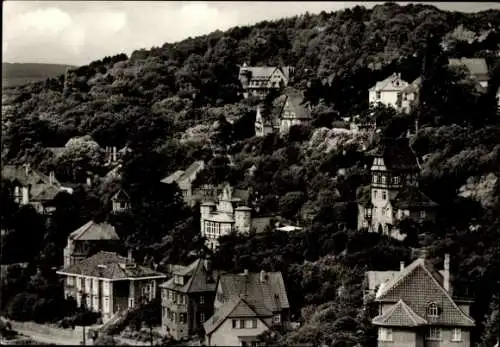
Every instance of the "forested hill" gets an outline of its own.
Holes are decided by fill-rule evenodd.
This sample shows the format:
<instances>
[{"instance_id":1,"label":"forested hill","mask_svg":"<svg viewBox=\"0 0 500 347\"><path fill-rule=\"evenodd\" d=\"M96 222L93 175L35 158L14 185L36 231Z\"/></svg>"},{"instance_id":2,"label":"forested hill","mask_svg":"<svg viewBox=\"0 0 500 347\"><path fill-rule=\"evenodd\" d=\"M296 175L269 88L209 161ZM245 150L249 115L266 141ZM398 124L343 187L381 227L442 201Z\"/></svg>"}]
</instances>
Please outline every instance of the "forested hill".
<instances>
[{"instance_id":1,"label":"forested hill","mask_svg":"<svg viewBox=\"0 0 500 347\"><path fill-rule=\"evenodd\" d=\"M49 121L49 128L58 127L57 136L33 139L33 144L38 143L49 146L62 145L72 136L97 132L105 124L111 136L100 136L99 142L123 143L131 128L140 129L141 115L153 114L165 119L182 121L181 128L194 121L198 122L204 117L191 109L191 98L195 95L195 105L197 109L203 106L220 106L237 102L241 99L237 77L239 64L279 64L296 66L295 84L300 88L305 88L306 82L316 80L331 82L333 90L326 92L325 100L343 113L364 105L367 89L377 80L398 68L408 80L416 77L421 70L421 54L431 33L447 42L448 55L493 57L500 41L500 12L491 10L474 14L445 12L431 6L420 4L401 6L392 2L369 9L358 7L330 13L323 12L317 15L306 14L274 21L264 21L254 25L234 28L153 48L136 51L128 58L124 55L109 57L78 68L65 76L9 90L3 101L14 106L5 109L3 114L30 119L40 117ZM381 69L372 71L369 67Z\"/></svg>"},{"instance_id":2,"label":"forested hill","mask_svg":"<svg viewBox=\"0 0 500 347\"><path fill-rule=\"evenodd\" d=\"M43 81L48 78L54 78L64 73L69 68L73 68L75 67L70 65L52 64L28 63L2 63L2 86L5 87L17 86L33 82Z\"/></svg>"}]
</instances>

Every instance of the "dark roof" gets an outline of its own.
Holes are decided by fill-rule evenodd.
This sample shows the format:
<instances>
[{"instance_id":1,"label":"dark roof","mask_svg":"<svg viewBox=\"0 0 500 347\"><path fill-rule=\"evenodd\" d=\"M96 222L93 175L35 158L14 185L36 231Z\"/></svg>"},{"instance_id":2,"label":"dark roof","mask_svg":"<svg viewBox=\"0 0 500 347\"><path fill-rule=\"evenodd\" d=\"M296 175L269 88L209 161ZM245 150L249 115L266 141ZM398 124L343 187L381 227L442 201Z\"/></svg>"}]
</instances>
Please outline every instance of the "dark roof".
<instances>
[{"instance_id":1,"label":"dark roof","mask_svg":"<svg viewBox=\"0 0 500 347\"><path fill-rule=\"evenodd\" d=\"M98 223L93 221L89 221L84 225L73 232L68 237L73 240L119 240L119 237L116 232L114 227L107 223Z\"/></svg>"},{"instance_id":2,"label":"dark roof","mask_svg":"<svg viewBox=\"0 0 500 347\"><path fill-rule=\"evenodd\" d=\"M43 202L51 201L63 190L59 189L52 185L42 185L40 190L35 193L30 200Z\"/></svg>"},{"instance_id":3,"label":"dark roof","mask_svg":"<svg viewBox=\"0 0 500 347\"><path fill-rule=\"evenodd\" d=\"M248 202L249 200L250 194L250 190L248 189L241 189L235 188L232 193L232 198L240 199L240 200L244 202Z\"/></svg>"},{"instance_id":4,"label":"dark roof","mask_svg":"<svg viewBox=\"0 0 500 347\"><path fill-rule=\"evenodd\" d=\"M393 278L381 285L376 294L375 301L379 302L396 303L401 300L417 315L421 317L427 318L427 306L434 301L440 308L441 312L438 318L431 321L428 320L430 324L452 326L462 326L471 327L475 325L474 320L467 314L461 310L453 300L448 292L443 286L443 277L423 258L419 258L401 271Z\"/></svg>"},{"instance_id":5,"label":"dark roof","mask_svg":"<svg viewBox=\"0 0 500 347\"><path fill-rule=\"evenodd\" d=\"M204 261L202 259L198 259L188 266L174 265L172 271L173 275L189 276L188 280L184 282L185 284L181 286L174 283L174 278L169 279L168 281L160 285L163 288L171 289L179 292L186 293L206 292L211 291L215 291L216 287L215 274L207 271L204 265Z\"/></svg>"},{"instance_id":6,"label":"dark roof","mask_svg":"<svg viewBox=\"0 0 500 347\"><path fill-rule=\"evenodd\" d=\"M111 199L113 201L129 201L130 199L128 195L123 189L119 189L113 196Z\"/></svg>"},{"instance_id":7,"label":"dark roof","mask_svg":"<svg viewBox=\"0 0 500 347\"><path fill-rule=\"evenodd\" d=\"M203 169L204 165L204 162L202 161L196 161L190 165L183 173L178 179L177 181L183 181L187 179L194 174Z\"/></svg>"},{"instance_id":8,"label":"dark roof","mask_svg":"<svg viewBox=\"0 0 500 347\"><path fill-rule=\"evenodd\" d=\"M403 300L400 300L388 310L384 313L380 315L373 318L372 323L375 325L387 326L406 327L415 327L428 324L427 320L426 320L414 312Z\"/></svg>"},{"instance_id":9,"label":"dark roof","mask_svg":"<svg viewBox=\"0 0 500 347\"><path fill-rule=\"evenodd\" d=\"M265 272L266 279L263 283L260 280L261 273L235 274L224 274L219 279L219 284L222 290L223 294L229 297L243 297L247 303L251 304L252 306L259 315L266 316L270 315L283 309L289 308L289 304L283 278L280 272Z\"/></svg>"},{"instance_id":10,"label":"dark roof","mask_svg":"<svg viewBox=\"0 0 500 347\"><path fill-rule=\"evenodd\" d=\"M220 326L226 319L231 318L238 318L259 317L259 315L250 303L249 303L243 298L239 297L237 298L233 298L219 307L212 317L204 323L204 327L206 334L210 334Z\"/></svg>"},{"instance_id":11,"label":"dark roof","mask_svg":"<svg viewBox=\"0 0 500 347\"><path fill-rule=\"evenodd\" d=\"M121 256L116 253L102 251L75 264L69 266L57 272L59 274L68 275L81 275L117 280L135 278L156 277L161 278L167 277L161 273L148 268L129 261L126 257Z\"/></svg>"},{"instance_id":12,"label":"dark roof","mask_svg":"<svg viewBox=\"0 0 500 347\"><path fill-rule=\"evenodd\" d=\"M276 103L279 110L279 118L281 118L287 106L296 114L294 118L299 119L310 119L311 115L304 101L304 97L302 93L294 88L288 87L278 99Z\"/></svg>"},{"instance_id":13,"label":"dark roof","mask_svg":"<svg viewBox=\"0 0 500 347\"><path fill-rule=\"evenodd\" d=\"M273 227L272 223L271 225L272 220L276 218L276 216L267 216L263 217L253 217L251 223L251 228L254 229L257 234L260 234L265 232L265 231L268 226Z\"/></svg>"},{"instance_id":14,"label":"dark roof","mask_svg":"<svg viewBox=\"0 0 500 347\"><path fill-rule=\"evenodd\" d=\"M177 171L170 175L166 177L161 180L162 183L171 184L175 182L183 175L184 171L182 170L177 170Z\"/></svg>"},{"instance_id":15,"label":"dark roof","mask_svg":"<svg viewBox=\"0 0 500 347\"><path fill-rule=\"evenodd\" d=\"M382 139L379 145L374 149L366 153L375 157L382 157L385 165L388 170L418 170L419 168L416 156L409 144L409 139L403 137L395 139Z\"/></svg>"},{"instance_id":16,"label":"dark roof","mask_svg":"<svg viewBox=\"0 0 500 347\"><path fill-rule=\"evenodd\" d=\"M27 174L26 172L26 167L23 166L5 165L2 168L2 177L7 180L17 181L24 186L33 185L31 186L43 184L50 185L50 177L30 167ZM54 178L52 185L59 187L60 183Z\"/></svg>"},{"instance_id":17,"label":"dark roof","mask_svg":"<svg viewBox=\"0 0 500 347\"><path fill-rule=\"evenodd\" d=\"M395 208L404 209L408 209L423 208L434 207L438 205L423 193L416 187L412 186L406 186L401 188L396 196L392 202L392 204Z\"/></svg>"}]
</instances>

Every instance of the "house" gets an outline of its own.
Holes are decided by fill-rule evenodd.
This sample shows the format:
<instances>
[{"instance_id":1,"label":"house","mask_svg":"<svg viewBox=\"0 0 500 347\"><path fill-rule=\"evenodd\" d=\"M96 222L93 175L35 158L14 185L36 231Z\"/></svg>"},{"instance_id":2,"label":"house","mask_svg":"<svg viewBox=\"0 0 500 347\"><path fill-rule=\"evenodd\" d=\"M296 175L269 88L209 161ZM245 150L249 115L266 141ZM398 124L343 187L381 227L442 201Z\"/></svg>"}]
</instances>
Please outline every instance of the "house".
<instances>
[{"instance_id":1,"label":"house","mask_svg":"<svg viewBox=\"0 0 500 347\"><path fill-rule=\"evenodd\" d=\"M489 78L488 67L485 58L450 58L448 61L448 65L451 67L464 67L470 72L470 77L474 79L485 91L488 86Z\"/></svg>"},{"instance_id":2,"label":"house","mask_svg":"<svg viewBox=\"0 0 500 347\"><path fill-rule=\"evenodd\" d=\"M272 67L268 66L250 67L245 63L240 67L239 78L244 91L243 94L244 98L251 96L263 99L271 90L278 90L289 85L294 70L292 67L287 66L283 67L277 66Z\"/></svg>"},{"instance_id":3,"label":"house","mask_svg":"<svg viewBox=\"0 0 500 347\"><path fill-rule=\"evenodd\" d=\"M76 263L100 251L106 250L108 251L115 250L119 250L120 244L120 240L113 226L107 223L99 223L94 221L90 221L71 233L68 238L67 245L64 249L64 266L67 267Z\"/></svg>"},{"instance_id":4,"label":"house","mask_svg":"<svg viewBox=\"0 0 500 347\"><path fill-rule=\"evenodd\" d=\"M127 146L125 146L118 150L116 146L106 146L105 149L106 162L105 166L113 165L118 163L118 162L122 160L125 155L132 152L131 148Z\"/></svg>"},{"instance_id":5,"label":"house","mask_svg":"<svg viewBox=\"0 0 500 347\"><path fill-rule=\"evenodd\" d=\"M401 112L408 114L415 109L419 101L420 91L422 87L422 77L418 77L403 90L403 100L401 106Z\"/></svg>"},{"instance_id":6,"label":"house","mask_svg":"<svg viewBox=\"0 0 500 347\"><path fill-rule=\"evenodd\" d=\"M376 292L374 301L379 309L378 315L371 321L378 329L378 347L401 345L410 347L425 346L450 346L471 347L470 333L476 324L469 314L470 301L454 299L450 278L450 256L445 254L444 270L437 272L425 257L424 251L420 257L406 267L402 266L399 271L387 276L386 280L380 284Z\"/></svg>"},{"instance_id":7,"label":"house","mask_svg":"<svg viewBox=\"0 0 500 347\"><path fill-rule=\"evenodd\" d=\"M82 305L95 312L101 312L104 322L108 321L114 314L133 308L141 302L147 302L155 299L158 291L158 282L164 280L166 276L159 272L137 264L132 257L131 252L126 258L114 252L101 251L79 262L67 266L55 273L65 277L64 286L64 292L66 297L70 296L76 299L78 306Z\"/></svg>"},{"instance_id":8,"label":"house","mask_svg":"<svg viewBox=\"0 0 500 347\"><path fill-rule=\"evenodd\" d=\"M112 207L112 211L116 213L122 212L126 211L130 209L130 198L128 194L122 189L121 189L111 197Z\"/></svg>"},{"instance_id":9,"label":"house","mask_svg":"<svg viewBox=\"0 0 500 347\"><path fill-rule=\"evenodd\" d=\"M294 88L288 87L283 92L273 103L272 111L270 115L266 115L260 106L257 107L257 111L255 125L255 135L261 137L274 132L279 133L283 135L289 132L290 128L295 125L308 124L311 120L311 108L310 104L305 102L303 94Z\"/></svg>"},{"instance_id":10,"label":"house","mask_svg":"<svg viewBox=\"0 0 500 347\"><path fill-rule=\"evenodd\" d=\"M12 183L12 189L11 193L15 202L22 205L30 204L40 213L45 214L53 212L55 208L54 201L56 195L63 191L72 194L72 189L67 187L63 187L59 181L55 178L54 172L50 172L48 176L34 169L28 164L21 166L6 165L2 167L2 178Z\"/></svg>"},{"instance_id":11,"label":"house","mask_svg":"<svg viewBox=\"0 0 500 347\"><path fill-rule=\"evenodd\" d=\"M410 147L407 138L399 138L395 140L385 139L377 148L367 153L373 157L373 163L371 167L371 183L368 189L363 190L358 200L358 230L366 229L370 232L377 232L388 235L401 240L405 237L399 233L398 224L401 220L408 218L420 222L434 218L437 204L418 189L419 166L415 155Z\"/></svg>"},{"instance_id":12,"label":"house","mask_svg":"<svg viewBox=\"0 0 500 347\"><path fill-rule=\"evenodd\" d=\"M241 274L223 274L218 279L214 304L214 315L204 323L207 346L255 346L258 342L258 336L273 327L289 323L289 304L283 278L281 272L270 272L250 273L246 270Z\"/></svg>"},{"instance_id":13,"label":"house","mask_svg":"<svg viewBox=\"0 0 500 347\"><path fill-rule=\"evenodd\" d=\"M218 246L218 237L229 234L234 230L241 233L246 233L250 232L252 225L251 208L245 205L246 201L234 193L240 192L229 185L226 185L219 200L218 205L211 201L206 201L200 205L200 211L201 217L200 226L201 236L206 238L207 247L215 250Z\"/></svg>"},{"instance_id":14,"label":"house","mask_svg":"<svg viewBox=\"0 0 500 347\"><path fill-rule=\"evenodd\" d=\"M174 265L172 268L172 277L166 282L160 285L161 289L162 305L162 326L167 333L177 340L182 340L203 331L203 324L213 313L213 303L215 295L216 280L215 273L211 268L210 261L206 259L199 258L188 266Z\"/></svg>"},{"instance_id":15,"label":"house","mask_svg":"<svg viewBox=\"0 0 500 347\"><path fill-rule=\"evenodd\" d=\"M197 202L193 197L193 187L192 183L196 178L198 173L204 169L205 165L203 161L194 161L185 171L179 170L161 180L162 183L169 184L177 183L182 192L184 200L188 205L192 206Z\"/></svg>"},{"instance_id":16,"label":"house","mask_svg":"<svg viewBox=\"0 0 500 347\"><path fill-rule=\"evenodd\" d=\"M401 75L399 73L395 73L381 81L377 82L374 86L369 89L369 104L375 104L380 103L394 108L399 111L402 107L403 99L403 92L409 85L409 83L401 79Z\"/></svg>"}]
</instances>

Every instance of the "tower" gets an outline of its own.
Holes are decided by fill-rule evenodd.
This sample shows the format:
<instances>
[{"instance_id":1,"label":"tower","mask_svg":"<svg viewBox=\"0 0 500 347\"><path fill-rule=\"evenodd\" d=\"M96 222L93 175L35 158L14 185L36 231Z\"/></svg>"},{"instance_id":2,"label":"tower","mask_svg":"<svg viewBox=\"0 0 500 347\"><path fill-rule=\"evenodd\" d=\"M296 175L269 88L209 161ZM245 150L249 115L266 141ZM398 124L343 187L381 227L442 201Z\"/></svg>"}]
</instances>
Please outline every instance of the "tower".
<instances>
[{"instance_id":1,"label":"tower","mask_svg":"<svg viewBox=\"0 0 500 347\"><path fill-rule=\"evenodd\" d=\"M246 233L250 232L251 228L251 208L246 206L240 206L235 209L235 213L234 217L235 223L235 228L238 233Z\"/></svg>"},{"instance_id":2,"label":"tower","mask_svg":"<svg viewBox=\"0 0 500 347\"><path fill-rule=\"evenodd\" d=\"M214 211L215 207L215 203L210 201L206 201L201 204L200 209L200 228L201 236L205 236L204 220Z\"/></svg>"}]
</instances>

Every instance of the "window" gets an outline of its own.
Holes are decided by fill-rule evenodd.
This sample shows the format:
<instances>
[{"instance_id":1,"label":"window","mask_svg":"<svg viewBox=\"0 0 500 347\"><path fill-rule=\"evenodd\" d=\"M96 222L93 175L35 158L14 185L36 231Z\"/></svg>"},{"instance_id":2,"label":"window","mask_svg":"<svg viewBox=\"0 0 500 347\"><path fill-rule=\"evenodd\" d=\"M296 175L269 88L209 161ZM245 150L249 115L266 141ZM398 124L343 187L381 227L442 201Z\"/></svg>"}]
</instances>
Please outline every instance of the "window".
<instances>
[{"instance_id":1,"label":"window","mask_svg":"<svg viewBox=\"0 0 500 347\"><path fill-rule=\"evenodd\" d=\"M373 199L377 199L377 193L379 192L375 189L374 191L373 189Z\"/></svg>"},{"instance_id":2,"label":"window","mask_svg":"<svg viewBox=\"0 0 500 347\"><path fill-rule=\"evenodd\" d=\"M185 324L187 321L187 314L185 313L179 313L179 320L181 324Z\"/></svg>"},{"instance_id":3,"label":"window","mask_svg":"<svg viewBox=\"0 0 500 347\"><path fill-rule=\"evenodd\" d=\"M381 183L384 184L386 184L386 176L384 175L382 175L381 179Z\"/></svg>"},{"instance_id":4,"label":"window","mask_svg":"<svg viewBox=\"0 0 500 347\"><path fill-rule=\"evenodd\" d=\"M67 278L67 285L69 286L73 286L74 282L74 278L70 276L68 277Z\"/></svg>"},{"instance_id":5,"label":"window","mask_svg":"<svg viewBox=\"0 0 500 347\"><path fill-rule=\"evenodd\" d=\"M452 341L457 342L462 341L461 330L460 328L454 328L452 332Z\"/></svg>"},{"instance_id":6,"label":"window","mask_svg":"<svg viewBox=\"0 0 500 347\"><path fill-rule=\"evenodd\" d=\"M109 311L109 299L110 298L106 297L104 299L104 307L105 311Z\"/></svg>"},{"instance_id":7,"label":"window","mask_svg":"<svg viewBox=\"0 0 500 347\"><path fill-rule=\"evenodd\" d=\"M392 333L392 329L384 328L379 328L378 334L379 332L378 340L381 341L392 341L393 339Z\"/></svg>"},{"instance_id":8,"label":"window","mask_svg":"<svg viewBox=\"0 0 500 347\"><path fill-rule=\"evenodd\" d=\"M387 194L384 190L382 193L382 199L385 200L387 199Z\"/></svg>"},{"instance_id":9,"label":"window","mask_svg":"<svg viewBox=\"0 0 500 347\"><path fill-rule=\"evenodd\" d=\"M441 332L439 328L434 327L430 327L428 331L427 330L426 340L433 341L440 341L441 339Z\"/></svg>"},{"instance_id":10,"label":"window","mask_svg":"<svg viewBox=\"0 0 500 347\"><path fill-rule=\"evenodd\" d=\"M249 321L249 324L251 321L251 327L254 329L258 328L257 327L257 319L251 319L253 320Z\"/></svg>"},{"instance_id":11,"label":"window","mask_svg":"<svg viewBox=\"0 0 500 347\"><path fill-rule=\"evenodd\" d=\"M133 308L134 306L134 298L129 298L128 303L129 308Z\"/></svg>"},{"instance_id":12,"label":"window","mask_svg":"<svg viewBox=\"0 0 500 347\"><path fill-rule=\"evenodd\" d=\"M376 93L376 99L381 99L381 93L382 92L378 91Z\"/></svg>"},{"instance_id":13,"label":"window","mask_svg":"<svg viewBox=\"0 0 500 347\"><path fill-rule=\"evenodd\" d=\"M204 313L200 313L200 322L203 323L205 322L205 314Z\"/></svg>"},{"instance_id":14,"label":"window","mask_svg":"<svg viewBox=\"0 0 500 347\"><path fill-rule=\"evenodd\" d=\"M239 322L240 326L240 329L244 329L246 327L245 324L245 320L241 319Z\"/></svg>"},{"instance_id":15,"label":"window","mask_svg":"<svg viewBox=\"0 0 500 347\"><path fill-rule=\"evenodd\" d=\"M437 318L439 315L439 309L436 303L432 303L428 306L427 311L427 313L428 317L432 317Z\"/></svg>"},{"instance_id":16,"label":"window","mask_svg":"<svg viewBox=\"0 0 500 347\"><path fill-rule=\"evenodd\" d=\"M424 211L420 211L420 218L422 219L426 218L426 212Z\"/></svg>"},{"instance_id":17,"label":"window","mask_svg":"<svg viewBox=\"0 0 500 347\"><path fill-rule=\"evenodd\" d=\"M204 304L205 300L204 302L204 297L202 294L199 298L199 302L200 304Z\"/></svg>"},{"instance_id":18,"label":"window","mask_svg":"<svg viewBox=\"0 0 500 347\"><path fill-rule=\"evenodd\" d=\"M233 319L232 322L232 328L234 329L238 328L238 321Z\"/></svg>"},{"instance_id":19,"label":"window","mask_svg":"<svg viewBox=\"0 0 500 347\"><path fill-rule=\"evenodd\" d=\"M275 314L273 317L273 322L277 324L281 323L281 315L279 314Z\"/></svg>"},{"instance_id":20,"label":"window","mask_svg":"<svg viewBox=\"0 0 500 347\"><path fill-rule=\"evenodd\" d=\"M400 184L400 177L398 176L394 176L393 179L393 183L396 184Z\"/></svg>"},{"instance_id":21,"label":"window","mask_svg":"<svg viewBox=\"0 0 500 347\"><path fill-rule=\"evenodd\" d=\"M174 279L174 283L178 285L184 285L184 280L183 276L177 275L175 275Z\"/></svg>"}]
</instances>

